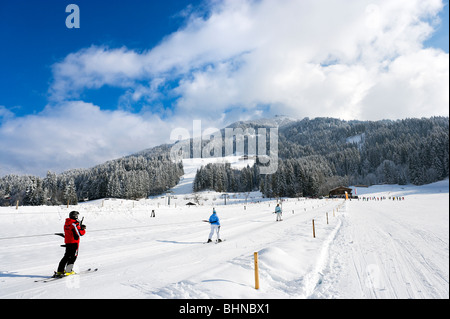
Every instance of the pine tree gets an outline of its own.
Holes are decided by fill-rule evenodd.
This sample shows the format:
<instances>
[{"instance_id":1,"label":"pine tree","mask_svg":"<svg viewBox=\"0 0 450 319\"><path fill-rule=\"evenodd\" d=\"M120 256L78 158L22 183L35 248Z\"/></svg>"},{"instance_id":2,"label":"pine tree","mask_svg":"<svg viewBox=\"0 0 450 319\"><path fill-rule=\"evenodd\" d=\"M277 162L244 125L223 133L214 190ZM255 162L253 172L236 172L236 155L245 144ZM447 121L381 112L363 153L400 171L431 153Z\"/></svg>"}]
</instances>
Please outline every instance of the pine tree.
<instances>
[{"instance_id":1,"label":"pine tree","mask_svg":"<svg viewBox=\"0 0 450 319\"><path fill-rule=\"evenodd\" d=\"M65 187L64 192L64 200L65 202L70 204L71 205L76 205L78 204L78 200L76 192L75 184L73 178L69 179Z\"/></svg>"}]
</instances>

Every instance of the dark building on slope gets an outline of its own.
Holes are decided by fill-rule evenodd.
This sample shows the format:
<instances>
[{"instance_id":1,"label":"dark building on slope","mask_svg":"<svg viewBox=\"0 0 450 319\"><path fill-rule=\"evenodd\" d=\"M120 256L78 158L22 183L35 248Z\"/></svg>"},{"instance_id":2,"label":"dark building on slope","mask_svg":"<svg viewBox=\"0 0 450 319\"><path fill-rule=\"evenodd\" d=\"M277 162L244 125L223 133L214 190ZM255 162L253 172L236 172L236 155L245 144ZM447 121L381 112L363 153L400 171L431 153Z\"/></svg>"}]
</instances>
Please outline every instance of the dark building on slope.
<instances>
[{"instance_id":1,"label":"dark building on slope","mask_svg":"<svg viewBox=\"0 0 450 319\"><path fill-rule=\"evenodd\" d=\"M352 190L353 189L342 186L340 186L330 190L329 195L330 198L345 198L345 192L347 192L349 198L353 198Z\"/></svg>"}]
</instances>

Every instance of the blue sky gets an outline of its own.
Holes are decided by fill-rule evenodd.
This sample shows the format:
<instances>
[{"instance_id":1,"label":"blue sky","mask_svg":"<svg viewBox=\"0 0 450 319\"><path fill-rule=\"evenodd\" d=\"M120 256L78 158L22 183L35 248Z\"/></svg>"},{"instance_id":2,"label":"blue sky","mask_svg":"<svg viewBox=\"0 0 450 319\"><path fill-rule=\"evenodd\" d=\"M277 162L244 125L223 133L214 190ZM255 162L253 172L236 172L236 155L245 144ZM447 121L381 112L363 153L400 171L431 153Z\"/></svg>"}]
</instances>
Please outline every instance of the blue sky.
<instances>
[{"instance_id":1,"label":"blue sky","mask_svg":"<svg viewBox=\"0 0 450 319\"><path fill-rule=\"evenodd\" d=\"M184 10L189 11L189 5L201 9L201 1L178 0L162 1L135 0L123 1L62 0L28 1L13 1L7 0L0 3L0 36L3 48L0 52L0 63L2 74L0 85L1 104L9 107L17 116L40 112L48 102L47 93L52 74L51 66L71 53L92 45L104 45L115 48L124 46L136 50L146 50L155 46L166 36L175 31L185 23ZM90 92L90 99L106 108L114 108L119 92L109 91L107 87L103 92ZM70 14L65 12L66 5L75 3L80 7L80 29L68 29L65 25L66 17Z\"/></svg>"},{"instance_id":2,"label":"blue sky","mask_svg":"<svg viewBox=\"0 0 450 319\"><path fill-rule=\"evenodd\" d=\"M440 23L436 27L435 33L431 36L429 40L425 41L425 45L429 47L435 47L440 48L444 51L448 53L449 51L449 2L445 0L443 9L439 13Z\"/></svg>"},{"instance_id":3,"label":"blue sky","mask_svg":"<svg viewBox=\"0 0 450 319\"><path fill-rule=\"evenodd\" d=\"M125 1L61 0L23 1L2 0L0 4L0 149L0 176L11 173L44 175L47 170L60 172L68 168L87 167L169 141L170 131L181 126L191 131L193 120L201 119L206 127L222 127L234 121L282 114L296 118L326 116L347 119L371 120L429 116L448 116L448 95L449 10L448 1L434 0L348 0L344 1L310 0L170 0L166 1L132 0ZM67 4L76 3L80 9L80 29L68 29L65 24Z\"/></svg>"}]
</instances>

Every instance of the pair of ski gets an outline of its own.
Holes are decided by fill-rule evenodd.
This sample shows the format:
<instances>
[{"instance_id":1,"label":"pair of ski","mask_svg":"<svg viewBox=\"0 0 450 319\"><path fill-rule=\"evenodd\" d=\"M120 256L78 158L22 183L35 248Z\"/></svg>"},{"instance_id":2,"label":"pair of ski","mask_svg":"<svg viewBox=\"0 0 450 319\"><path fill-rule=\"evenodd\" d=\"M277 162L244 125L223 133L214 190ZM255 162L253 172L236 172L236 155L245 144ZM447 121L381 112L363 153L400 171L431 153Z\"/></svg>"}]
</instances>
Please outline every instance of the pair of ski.
<instances>
[{"instance_id":1,"label":"pair of ski","mask_svg":"<svg viewBox=\"0 0 450 319\"><path fill-rule=\"evenodd\" d=\"M213 243L218 244L222 242L226 241L226 239L223 239L220 241L217 240L209 242L204 242L203 244Z\"/></svg>"},{"instance_id":2,"label":"pair of ski","mask_svg":"<svg viewBox=\"0 0 450 319\"><path fill-rule=\"evenodd\" d=\"M88 269L81 271L75 273L70 275L58 276L53 275L53 276L39 280L35 280L35 282L48 282L55 281L61 279L67 278L68 277L87 274L97 272L98 270L98 268L88 268Z\"/></svg>"},{"instance_id":3,"label":"pair of ski","mask_svg":"<svg viewBox=\"0 0 450 319\"><path fill-rule=\"evenodd\" d=\"M214 243L216 244L226 241L226 239L222 239L221 241L215 240ZM204 242L203 244L213 243L213 241L209 242ZM203 220L201 221L209 223L209 220ZM220 226L219 227L220 229Z\"/></svg>"}]
</instances>

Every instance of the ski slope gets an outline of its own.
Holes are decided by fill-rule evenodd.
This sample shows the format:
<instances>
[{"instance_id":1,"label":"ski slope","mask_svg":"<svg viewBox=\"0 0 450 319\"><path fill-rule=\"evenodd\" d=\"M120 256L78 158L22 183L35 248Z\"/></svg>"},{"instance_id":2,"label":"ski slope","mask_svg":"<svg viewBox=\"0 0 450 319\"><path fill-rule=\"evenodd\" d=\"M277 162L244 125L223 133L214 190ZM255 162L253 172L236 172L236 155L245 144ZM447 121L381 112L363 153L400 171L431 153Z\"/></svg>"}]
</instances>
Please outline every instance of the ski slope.
<instances>
[{"instance_id":1,"label":"ski slope","mask_svg":"<svg viewBox=\"0 0 450 319\"><path fill-rule=\"evenodd\" d=\"M449 298L449 185L447 180L430 185L414 186L382 185L357 190L359 196L404 196L405 200L364 201L360 200L288 199L283 202L283 221L276 223L274 213L275 201L260 198L259 193L241 194L229 197L226 207L220 195L214 192L201 192L200 206L192 207L184 205L194 197L187 192L186 184L175 191L169 206L166 196L137 201L117 200L98 200L71 207L0 207L0 298L140 298L161 299L184 298L198 299L217 298ZM63 254L62 238L51 234L62 231L64 221L70 211L75 209L79 211L87 227L87 233L82 239L75 269L100 268L97 273L70 277L47 283L33 282L52 274ZM201 221L210 216L214 206L221 220L221 236L227 240L219 244L204 244L209 233L209 225ZM259 252L260 290L254 290L253 252ZM315 222L315 239L312 232L312 218ZM157 213L155 218L149 217L152 209Z\"/></svg>"},{"instance_id":2,"label":"ski slope","mask_svg":"<svg viewBox=\"0 0 450 319\"><path fill-rule=\"evenodd\" d=\"M228 156L224 157L198 158L193 158L183 159L183 164L184 174L181 179L177 186L174 187L171 191L172 194L178 195L182 195L191 193L193 184L197 170L202 166L212 163L230 163L233 168L238 169L244 168L248 165L252 167L254 163L254 159L244 159L240 156Z\"/></svg>"}]
</instances>

